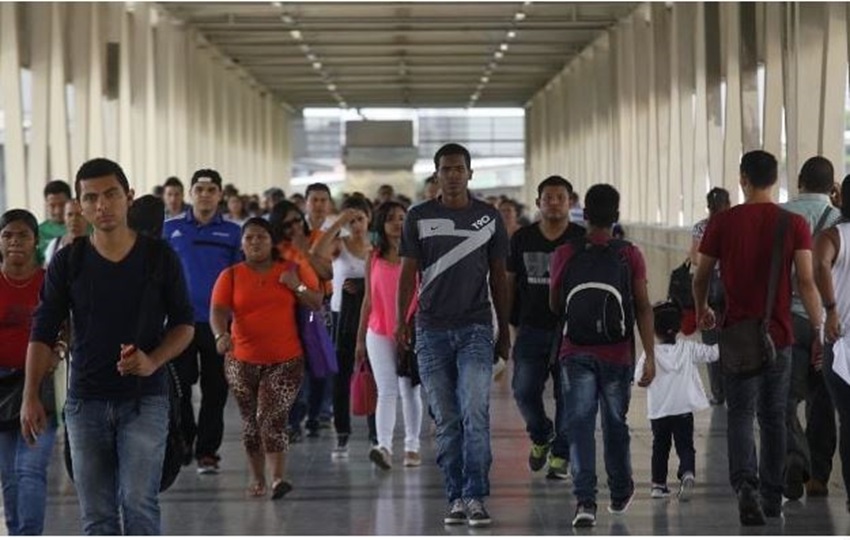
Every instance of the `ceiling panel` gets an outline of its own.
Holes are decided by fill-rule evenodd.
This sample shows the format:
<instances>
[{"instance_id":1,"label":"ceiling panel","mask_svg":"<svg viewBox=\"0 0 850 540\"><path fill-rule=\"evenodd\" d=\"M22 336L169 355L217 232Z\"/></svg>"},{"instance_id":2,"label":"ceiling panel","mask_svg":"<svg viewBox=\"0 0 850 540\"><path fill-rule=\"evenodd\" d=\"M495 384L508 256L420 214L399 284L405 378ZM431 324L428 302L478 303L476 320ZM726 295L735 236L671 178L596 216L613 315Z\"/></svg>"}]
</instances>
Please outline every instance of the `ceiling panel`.
<instances>
[{"instance_id":1,"label":"ceiling panel","mask_svg":"<svg viewBox=\"0 0 850 540\"><path fill-rule=\"evenodd\" d=\"M211 43L292 107L345 105L351 107L400 106L521 106L590 42L636 8L637 3L612 2L311 2L170 2L161 4L171 15L196 28Z\"/></svg>"}]
</instances>

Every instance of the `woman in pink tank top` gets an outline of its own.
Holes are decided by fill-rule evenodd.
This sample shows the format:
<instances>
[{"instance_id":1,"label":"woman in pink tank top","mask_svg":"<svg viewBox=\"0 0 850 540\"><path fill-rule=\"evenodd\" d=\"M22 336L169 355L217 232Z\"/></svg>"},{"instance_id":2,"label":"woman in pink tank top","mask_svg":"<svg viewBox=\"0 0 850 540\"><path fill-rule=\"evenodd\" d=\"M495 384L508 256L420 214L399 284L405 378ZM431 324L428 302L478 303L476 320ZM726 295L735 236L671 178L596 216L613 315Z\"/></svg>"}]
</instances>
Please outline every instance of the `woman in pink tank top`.
<instances>
[{"instance_id":1,"label":"woman in pink tank top","mask_svg":"<svg viewBox=\"0 0 850 540\"><path fill-rule=\"evenodd\" d=\"M401 204L391 201L381 205L375 213L373 226L376 237L376 246L366 262L365 291L355 352L356 362L369 361L374 375L378 390L376 418L378 445L371 450L369 457L378 467L388 471L392 465L392 437L395 425L398 397L402 398L402 409L405 427L404 456L404 467L415 467L421 465L420 450L420 427L422 419L422 402L418 386L414 386L412 378L399 376L397 370L399 356L394 337L396 314L397 286L401 268L399 252L403 223L406 212ZM412 315L416 303L415 298L407 314Z\"/></svg>"}]
</instances>

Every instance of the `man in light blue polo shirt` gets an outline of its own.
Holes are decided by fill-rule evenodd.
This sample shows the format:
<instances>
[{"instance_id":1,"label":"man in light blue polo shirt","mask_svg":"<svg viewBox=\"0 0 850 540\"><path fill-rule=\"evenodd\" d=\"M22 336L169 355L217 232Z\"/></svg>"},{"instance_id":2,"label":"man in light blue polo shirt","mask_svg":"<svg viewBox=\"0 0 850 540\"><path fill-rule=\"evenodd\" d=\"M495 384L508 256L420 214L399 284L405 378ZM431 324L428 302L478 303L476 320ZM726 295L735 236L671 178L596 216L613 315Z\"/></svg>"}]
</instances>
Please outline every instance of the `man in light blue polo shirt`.
<instances>
[{"instance_id":1,"label":"man in light blue polo shirt","mask_svg":"<svg viewBox=\"0 0 850 540\"><path fill-rule=\"evenodd\" d=\"M787 405L787 449L784 494L789 500L796 500L802 497L805 485L807 498L826 495L837 442L835 411L818 364L812 362L811 353L813 339L821 339L814 334L801 300L795 288L791 306L794 336L790 389ZM841 218L840 211L831 205L830 194L835 182L833 165L827 158L816 156L806 161L800 171L798 182L799 196L781 206L786 210L796 213L806 218L813 236L835 224ZM798 407L801 401L806 401L806 428L802 427L798 415Z\"/></svg>"},{"instance_id":2,"label":"man in light blue polo shirt","mask_svg":"<svg viewBox=\"0 0 850 540\"><path fill-rule=\"evenodd\" d=\"M193 174L190 185L193 206L185 212L165 221L162 234L177 254L181 262L194 311L195 323L195 335L192 343L174 362L180 378L183 392L182 409L182 426L190 451L194 442L194 456L197 460L198 474L214 474L218 472L220 458L217 453L223 438L223 415L228 389L224 373L223 357L216 352L216 340L209 323L210 301L214 283L223 270L241 260L241 229L235 223L225 220L218 210L222 195L222 178L216 170L202 168ZM192 403L192 387L199 379L202 399L196 423ZM191 463L192 453L186 455L186 464Z\"/></svg>"}]
</instances>

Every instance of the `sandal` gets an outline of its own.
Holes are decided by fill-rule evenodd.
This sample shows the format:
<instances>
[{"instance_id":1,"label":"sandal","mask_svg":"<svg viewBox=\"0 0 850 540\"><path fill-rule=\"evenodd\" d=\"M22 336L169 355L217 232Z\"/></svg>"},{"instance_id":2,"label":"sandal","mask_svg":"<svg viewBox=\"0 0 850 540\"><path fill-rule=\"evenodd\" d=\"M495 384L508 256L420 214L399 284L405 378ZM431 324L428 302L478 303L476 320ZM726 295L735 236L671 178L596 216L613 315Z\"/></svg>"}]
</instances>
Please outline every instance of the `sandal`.
<instances>
[{"instance_id":1,"label":"sandal","mask_svg":"<svg viewBox=\"0 0 850 540\"><path fill-rule=\"evenodd\" d=\"M264 482L256 481L251 484L247 490L247 495L253 498L264 497L267 493L267 488Z\"/></svg>"},{"instance_id":2,"label":"sandal","mask_svg":"<svg viewBox=\"0 0 850 540\"><path fill-rule=\"evenodd\" d=\"M289 492L293 489L292 484L285 480L281 479L274 481L272 485L272 491L271 500L277 500L282 498Z\"/></svg>"}]
</instances>

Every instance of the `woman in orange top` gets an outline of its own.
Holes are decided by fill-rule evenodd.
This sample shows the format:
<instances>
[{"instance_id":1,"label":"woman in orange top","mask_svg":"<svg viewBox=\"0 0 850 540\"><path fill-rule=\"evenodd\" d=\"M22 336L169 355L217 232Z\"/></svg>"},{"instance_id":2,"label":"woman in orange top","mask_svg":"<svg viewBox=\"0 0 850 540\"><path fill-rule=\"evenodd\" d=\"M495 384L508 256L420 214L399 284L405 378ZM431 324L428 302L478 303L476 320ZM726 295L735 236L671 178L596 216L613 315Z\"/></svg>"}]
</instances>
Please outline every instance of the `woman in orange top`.
<instances>
[{"instance_id":1,"label":"woman in orange top","mask_svg":"<svg viewBox=\"0 0 850 540\"><path fill-rule=\"evenodd\" d=\"M225 375L239 407L243 422L243 438L253 478L248 495L259 497L266 495L265 466L267 462L272 472L272 499L279 499L292 489L292 485L284 479L286 454L289 443L285 428L290 409L298 393L303 375L303 351L299 340L296 307L299 303L311 309L320 307L322 297L315 274L297 262L280 258L275 248L271 226L263 218L250 218L242 228L242 247L246 261L226 269L219 275L212 293L210 320L219 353L225 355ZM232 317L232 335L228 330L228 321Z\"/></svg>"}]
</instances>

